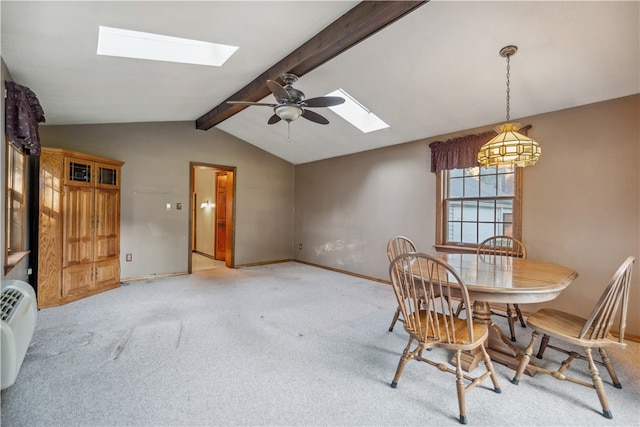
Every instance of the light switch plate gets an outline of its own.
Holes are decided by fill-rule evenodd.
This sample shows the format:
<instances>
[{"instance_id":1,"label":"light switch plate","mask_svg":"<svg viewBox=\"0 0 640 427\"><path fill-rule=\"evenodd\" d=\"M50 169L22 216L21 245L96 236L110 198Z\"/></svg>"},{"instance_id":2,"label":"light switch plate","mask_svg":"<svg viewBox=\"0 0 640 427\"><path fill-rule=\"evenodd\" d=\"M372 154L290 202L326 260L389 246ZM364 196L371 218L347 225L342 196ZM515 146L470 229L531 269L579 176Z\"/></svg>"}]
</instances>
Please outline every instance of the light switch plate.
<instances>
[{"instance_id":1,"label":"light switch plate","mask_svg":"<svg viewBox=\"0 0 640 427\"><path fill-rule=\"evenodd\" d=\"M166 203L166 210L169 211L171 210L171 203Z\"/></svg>"}]
</instances>

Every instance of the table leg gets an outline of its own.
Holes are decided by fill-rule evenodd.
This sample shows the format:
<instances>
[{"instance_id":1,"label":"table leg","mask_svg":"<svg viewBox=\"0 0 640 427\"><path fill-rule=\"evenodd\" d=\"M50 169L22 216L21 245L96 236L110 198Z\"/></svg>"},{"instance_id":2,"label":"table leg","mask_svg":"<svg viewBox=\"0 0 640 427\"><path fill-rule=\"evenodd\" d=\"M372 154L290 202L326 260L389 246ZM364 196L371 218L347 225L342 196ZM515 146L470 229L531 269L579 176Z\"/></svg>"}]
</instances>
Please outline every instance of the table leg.
<instances>
[{"instance_id":1,"label":"table leg","mask_svg":"<svg viewBox=\"0 0 640 427\"><path fill-rule=\"evenodd\" d=\"M491 319L491 312L489 303L480 301L475 301L473 305L473 312L474 322L480 322L488 325L489 331L489 336L487 341L486 348L492 360L505 365L512 369L516 370L519 364L519 353L508 338L503 333L499 326L495 325ZM470 372L475 369L482 360L482 352L478 349L471 352L463 352L462 357L462 366L464 370ZM535 372L526 368L525 373L531 376L535 375Z\"/></svg>"}]
</instances>

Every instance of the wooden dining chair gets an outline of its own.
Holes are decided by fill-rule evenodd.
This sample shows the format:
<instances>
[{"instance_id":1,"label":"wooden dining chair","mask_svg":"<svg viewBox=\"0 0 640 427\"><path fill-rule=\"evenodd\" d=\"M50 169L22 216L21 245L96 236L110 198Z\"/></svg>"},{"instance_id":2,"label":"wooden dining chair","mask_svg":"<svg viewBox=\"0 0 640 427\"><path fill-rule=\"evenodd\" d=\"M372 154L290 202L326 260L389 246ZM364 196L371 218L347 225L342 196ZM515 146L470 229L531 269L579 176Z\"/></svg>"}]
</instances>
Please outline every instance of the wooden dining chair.
<instances>
[{"instance_id":1,"label":"wooden dining chair","mask_svg":"<svg viewBox=\"0 0 640 427\"><path fill-rule=\"evenodd\" d=\"M407 253L399 256L390 263L389 272L395 295L404 319L404 328L409 334L409 340L400 359L391 387L396 388L407 362L412 359L429 364L444 372L455 374L459 413L459 423L467 424L465 397L466 393L482 383L487 377L491 378L496 393L501 392L495 370L485 347L485 342L488 337L488 328L486 324L474 322L471 316L464 318L456 317L452 296L458 297L466 304L470 303L467 288L458 274L450 265L432 256L421 253ZM486 370L476 377L463 373L461 358L462 351L470 351L475 349L481 351ZM437 352L422 352L437 347L454 351L455 369L450 367L447 355L441 362L422 356L427 353L433 358L443 355Z\"/></svg>"},{"instance_id":2,"label":"wooden dining chair","mask_svg":"<svg viewBox=\"0 0 640 427\"><path fill-rule=\"evenodd\" d=\"M398 256L402 254L412 252L416 252L416 247L414 243L408 238L404 236L395 236L388 241L387 248L387 253L390 263ZM402 323L404 320L400 317L401 313L400 305L398 306L393 316L392 321L388 330L392 332L395 325L399 319Z\"/></svg>"},{"instance_id":3,"label":"wooden dining chair","mask_svg":"<svg viewBox=\"0 0 640 427\"><path fill-rule=\"evenodd\" d=\"M511 257L526 258L526 247L521 241L513 237L504 235L499 235L488 238L481 242L477 249L477 254L484 256L486 261L493 262L504 262L504 256ZM527 327L518 304L513 304L514 313L511 308L511 304L506 304L504 312L498 310L493 307L491 314L507 318L510 333L510 337L512 342L516 341L515 331L514 327L516 320L519 320L522 327ZM463 303L458 308L458 314L465 307Z\"/></svg>"},{"instance_id":4,"label":"wooden dining chair","mask_svg":"<svg viewBox=\"0 0 640 427\"><path fill-rule=\"evenodd\" d=\"M554 309L542 309L528 316L527 323L534 329L531 340L524 353L512 382L518 384L526 368L547 374L557 379L565 380L595 389L601 404L604 417L612 418L601 377L596 365L605 366L615 388L621 388L615 369L606 351L605 347L625 348L624 336L626 324L631 273L635 258L630 256L623 262L614 275L587 319ZM535 343L540 334L544 334L537 356L541 359L546 348L550 348L569 355L555 371L531 363L531 357ZM567 375L566 372L574 359L587 360L592 383ZM572 345L579 346L584 350L584 354L549 344L550 339ZM617 317L620 311L617 338L609 333ZM598 348L602 361L593 359L592 348Z\"/></svg>"}]
</instances>

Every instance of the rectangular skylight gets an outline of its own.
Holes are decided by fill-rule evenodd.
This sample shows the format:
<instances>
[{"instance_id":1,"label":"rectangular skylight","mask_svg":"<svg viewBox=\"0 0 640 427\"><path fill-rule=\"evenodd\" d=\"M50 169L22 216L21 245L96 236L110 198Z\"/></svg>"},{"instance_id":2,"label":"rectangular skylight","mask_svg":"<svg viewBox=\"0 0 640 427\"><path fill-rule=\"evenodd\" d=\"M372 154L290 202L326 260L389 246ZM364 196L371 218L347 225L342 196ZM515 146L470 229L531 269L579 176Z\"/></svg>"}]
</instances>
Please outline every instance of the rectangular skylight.
<instances>
[{"instance_id":1,"label":"rectangular skylight","mask_svg":"<svg viewBox=\"0 0 640 427\"><path fill-rule=\"evenodd\" d=\"M193 64L213 66L221 66L236 51L238 47L149 33L99 26L99 32L97 54L101 55L122 57Z\"/></svg>"},{"instance_id":2,"label":"rectangular skylight","mask_svg":"<svg viewBox=\"0 0 640 427\"><path fill-rule=\"evenodd\" d=\"M342 89L339 89L327 95L328 96L337 96L345 98L345 103L335 106L329 107L330 109L356 127L364 133L366 133L390 127L387 124Z\"/></svg>"}]
</instances>

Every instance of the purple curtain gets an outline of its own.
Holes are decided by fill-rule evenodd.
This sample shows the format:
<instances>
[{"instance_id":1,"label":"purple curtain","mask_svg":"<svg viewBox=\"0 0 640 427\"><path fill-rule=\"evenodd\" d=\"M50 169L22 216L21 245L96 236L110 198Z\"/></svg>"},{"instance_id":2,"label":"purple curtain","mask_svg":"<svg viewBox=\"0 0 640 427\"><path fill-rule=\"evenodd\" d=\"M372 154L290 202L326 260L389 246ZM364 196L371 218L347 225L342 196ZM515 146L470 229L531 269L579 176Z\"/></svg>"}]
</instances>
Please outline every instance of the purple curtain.
<instances>
[{"instance_id":1,"label":"purple curtain","mask_svg":"<svg viewBox=\"0 0 640 427\"><path fill-rule=\"evenodd\" d=\"M435 173L444 170L466 168L479 166L477 162L477 157L480 147L498 134L494 131L490 131L479 134L462 136L444 141L436 141L430 144L431 152L431 172ZM518 131L525 136L532 125L526 125Z\"/></svg>"},{"instance_id":2,"label":"purple curtain","mask_svg":"<svg viewBox=\"0 0 640 427\"><path fill-rule=\"evenodd\" d=\"M10 141L21 149L27 149L30 155L40 155L40 141L38 129L38 123L45 122L44 112L36 96L29 88L22 86L10 81L6 81L7 97L5 107L5 132L8 136Z\"/></svg>"}]
</instances>

